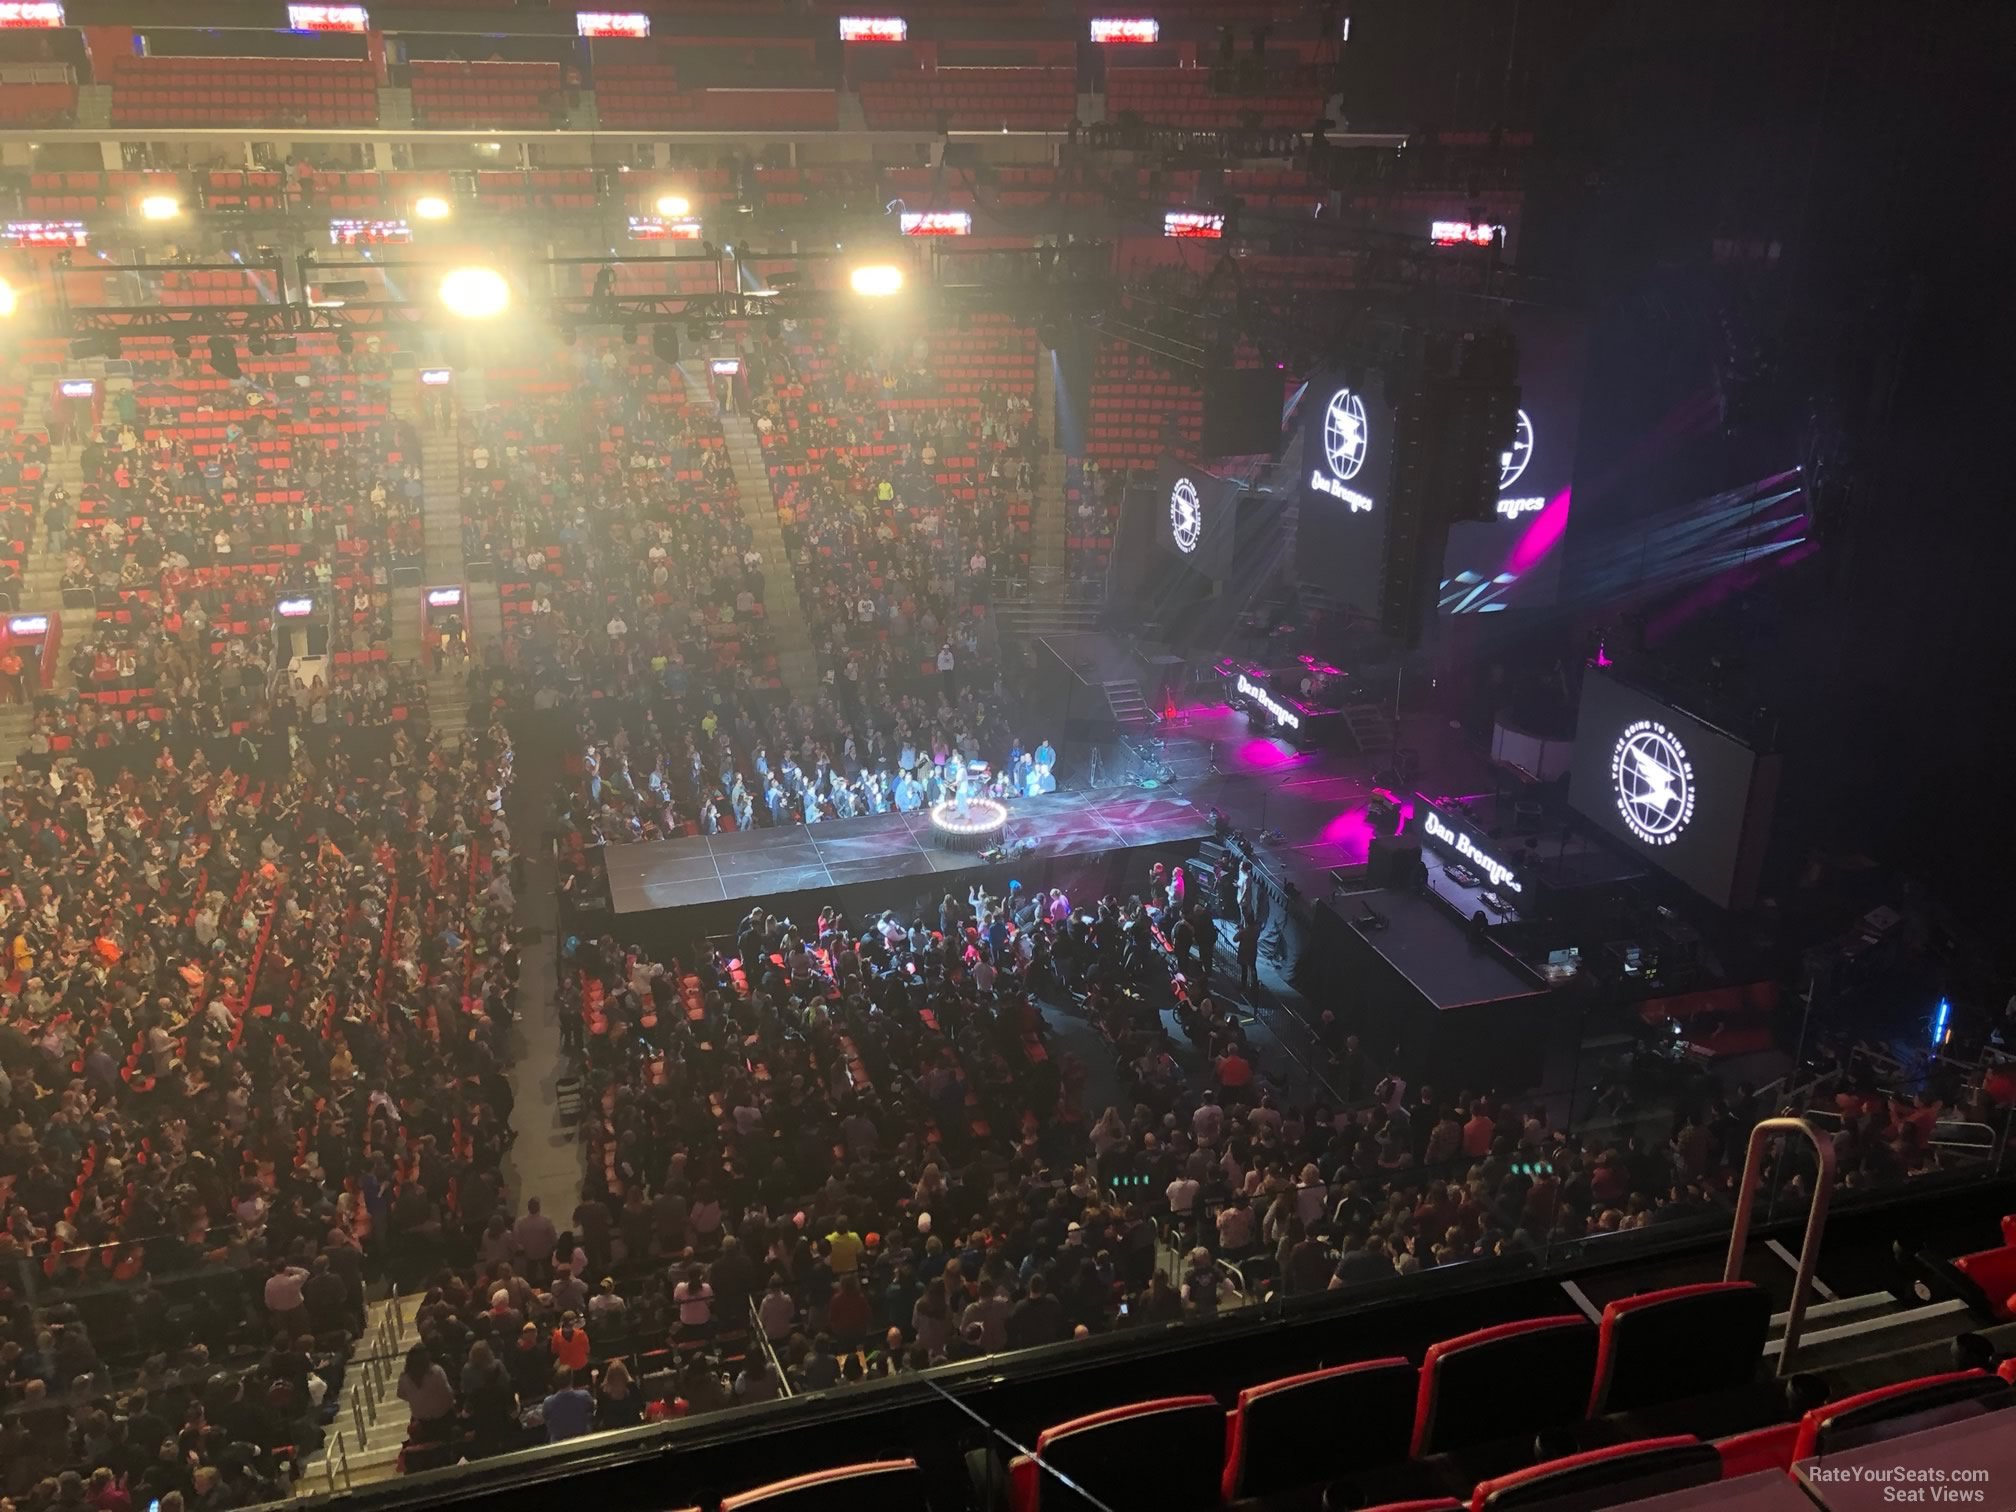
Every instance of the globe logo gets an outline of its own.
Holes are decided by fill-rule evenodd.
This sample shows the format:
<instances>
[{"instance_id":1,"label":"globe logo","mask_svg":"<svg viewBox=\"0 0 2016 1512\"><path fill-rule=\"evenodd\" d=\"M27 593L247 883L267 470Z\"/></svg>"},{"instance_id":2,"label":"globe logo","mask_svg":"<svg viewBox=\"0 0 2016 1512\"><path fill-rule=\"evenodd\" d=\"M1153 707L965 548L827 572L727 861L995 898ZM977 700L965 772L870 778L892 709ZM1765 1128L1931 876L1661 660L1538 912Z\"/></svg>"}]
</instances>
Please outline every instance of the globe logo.
<instances>
[{"instance_id":1,"label":"globe logo","mask_svg":"<svg viewBox=\"0 0 2016 1512\"><path fill-rule=\"evenodd\" d=\"M1173 541L1180 552L1190 555L1197 547L1201 538L1201 507L1196 489L1188 477L1177 479L1170 496L1170 526Z\"/></svg>"},{"instance_id":2,"label":"globe logo","mask_svg":"<svg viewBox=\"0 0 2016 1512\"><path fill-rule=\"evenodd\" d=\"M1611 768L1614 795L1620 816L1629 832L1648 845L1671 845L1691 822L1695 799L1692 767L1683 744L1670 730L1655 721L1641 720L1627 726L1614 747Z\"/></svg>"},{"instance_id":3,"label":"globe logo","mask_svg":"<svg viewBox=\"0 0 2016 1512\"><path fill-rule=\"evenodd\" d=\"M1363 466L1367 442L1366 413L1361 398L1348 388L1337 391L1329 401L1323 422L1323 444L1330 471L1342 482L1355 477Z\"/></svg>"},{"instance_id":4,"label":"globe logo","mask_svg":"<svg viewBox=\"0 0 2016 1512\"><path fill-rule=\"evenodd\" d=\"M1532 455L1534 443L1533 429L1528 413L1521 409L1517 413L1515 433L1511 446L1501 453L1501 472L1499 488L1502 492L1518 480L1526 469Z\"/></svg>"}]
</instances>

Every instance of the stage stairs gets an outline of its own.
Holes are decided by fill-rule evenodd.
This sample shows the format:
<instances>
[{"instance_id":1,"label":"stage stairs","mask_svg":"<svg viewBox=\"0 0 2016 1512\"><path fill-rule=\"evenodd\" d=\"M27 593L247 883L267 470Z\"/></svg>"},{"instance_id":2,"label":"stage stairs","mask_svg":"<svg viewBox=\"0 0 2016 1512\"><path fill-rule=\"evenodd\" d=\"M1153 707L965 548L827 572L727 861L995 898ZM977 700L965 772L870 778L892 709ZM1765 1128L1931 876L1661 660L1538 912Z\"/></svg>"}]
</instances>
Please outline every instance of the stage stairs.
<instances>
[{"instance_id":1,"label":"stage stairs","mask_svg":"<svg viewBox=\"0 0 2016 1512\"><path fill-rule=\"evenodd\" d=\"M1102 684L1109 709L1115 722L1122 730L1137 733L1153 728L1157 721L1157 714L1147 703L1138 680L1129 679L1122 681L1110 681Z\"/></svg>"},{"instance_id":2,"label":"stage stairs","mask_svg":"<svg viewBox=\"0 0 2016 1512\"><path fill-rule=\"evenodd\" d=\"M1389 751L1395 747L1397 737L1390 714L1383 706L1369 704L1346 705L1342 712L1353 741L1359 752L1368 754Z\"/></svg>"}]
</instances>

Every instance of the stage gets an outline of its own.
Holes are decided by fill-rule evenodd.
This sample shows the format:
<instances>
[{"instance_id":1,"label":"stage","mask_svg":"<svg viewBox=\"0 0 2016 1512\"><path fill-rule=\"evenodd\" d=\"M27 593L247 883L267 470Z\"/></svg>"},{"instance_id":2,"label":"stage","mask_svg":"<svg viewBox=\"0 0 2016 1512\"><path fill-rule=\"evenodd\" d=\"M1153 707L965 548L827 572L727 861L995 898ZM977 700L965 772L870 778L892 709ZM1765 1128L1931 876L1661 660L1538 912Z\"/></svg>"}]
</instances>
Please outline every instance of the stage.
<instances>
[{"instance_id":1,"label":"stage","mask_svg":"<svg viewBox=\"0 0 2016 1512\"><path fill-rule=\"evenodd\" d=\"M1144 858L1131 882L1105 859L1137 851L1166 852L1171 860L1188 854L1212 832L1208 818L1189 799L1173 791L1068 791L1012 801L1000 844L1015 855L991 861L977 851L940 849L928 812L899 813L606 848L603 855L618 932L639 939L662 939L666 930L686 939L731 925L756 904L789 912L811 899L811 911L837 899L844 907L909 909L914 898L956 890L960 897L984 871L991 891L1001 891L1009 875L1031 888L1067 874L1079 890L1096 874L1102 891L1142 891L1149 866Z\"/></svg>"}]
</instances>

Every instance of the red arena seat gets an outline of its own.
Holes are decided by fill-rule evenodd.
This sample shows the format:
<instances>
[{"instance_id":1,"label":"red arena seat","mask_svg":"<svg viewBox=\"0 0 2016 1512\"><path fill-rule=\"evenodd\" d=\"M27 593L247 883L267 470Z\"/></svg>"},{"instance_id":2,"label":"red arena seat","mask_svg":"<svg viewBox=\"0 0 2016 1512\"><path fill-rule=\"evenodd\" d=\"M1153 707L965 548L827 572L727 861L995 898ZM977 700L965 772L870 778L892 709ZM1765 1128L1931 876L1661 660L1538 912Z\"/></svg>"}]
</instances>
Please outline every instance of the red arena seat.
<instances>
[{"instance_id":1,"label":"red arena seat","mask_svg":"<svg viewBox=\"0 0 2016 1512\"><path fill-rule=\"evenodd\" d=\"M722 1500L719 1512L928 1512L923 1475L915 1460L908 1458L838 1467L774 1482Z\"/></svg>"},{"instance_id":2,"label":"red arena seat","mask_svg":"<svg viewBox=\"0 0 2016 1512\"><path fill-rule=\"evenodd\" d=\"M1011 1512L1027 1512L1083 1505L1045 1466L1058 1472L1093 1496L1117 1505L1153 1507L1175 1512L1217 1504L1223 1462L1224 1414L1214 1397L1199 1395L1158 1399L1096 1413L1046 1429L1036 1440L1035 1457L1019 1456L1010 1466L1009 1503Z\"/></svg>"},{"instance_id":3,"label":"red arena seat","mask_svg":"<svg viewBox=\"0 0 2016 1512\"><path fill-rule=\"evenodd\" d=\"M1603 1309L1600 1343L1587 1415L1622 1412L1747 1385L1755 1379L1770 1323L1771 1305L1767 1292L1750 1282L1732 1282L1675 1287L1615 1300Z\"/></svg>"},{"instance_id":4,"label":"red arena seat","mask_svg":"<svg viewBox=\"0 0 2016 1512\"><path fill-rule=\"evenodd\" d=\"M2016 1405L2016 1393L2007 1382L1982 1370L1942 1373L1882 1387L1812 1409L1802 1418L1791 1458L1796 1461L1986 1411L2004 1411Z\"/></svg>"},{"instance_id":5,"label":"red arena seat","mask_svg":"<svg viewBox=\"0 0 2016 1512\"><path fill-rule=\"evenodd\" d=\"M1979 1310L1999 1322L2009 1322L2016 1317L2010 1306L2011 1297L2016 1294L2016 1241L2010 1238L2012 1218L2003 1219L2004 1244L2000 1247L1959 1256L1951 1263L1961 1290Z\"/></svg>"},{"instance_id":6,"label":"red arena seat","mask_svg":"<svg viewBox=\"0 0 2016 1512\"><path fill-rule=\"evenodd\" d=\"M1411 1449L1417 1457L1528 1434L1580 1420L1584 1414L1594 1370L1599 1331L1583 1318L1563 1316L1524 1320L1440 1341L1429 1348L1422 1364Z\"/></svg>"},{"instance_id":7,"label":"red arena seat","mask_svg":"<svg viewBox=\"0 0 2016 1512\"><path fill-rule=\"evenodd\" d=\"M1480 1483L1471 1495L1470 1512L1513 1512L1517 1509L1610 1506L1717 1482L1721 1477L1721 1461L1713 1446L1686 1435L1613 1446L1550 1461Z\"/></svg>"},{"instance_id":8,"label":"red arena seat","mask_svg":"<svg viewBox=\"0 0 2016 1512\"><path fill-rule=\"evenodd\" d=\"M1329 1435L1307 1431L1311 1423L1350 1423L1349 1458L1353 1468L1367 1468L1403 1460L1409 1452L1417 1386L1416 1368L1404 1358L1389 1358L1319 1370L1268 1382L1242 1391L1229 1420L1222 1489L1225 1500L1267 1496L1336 1474L1339 1446Z\"/></svg>"}]
</instances>

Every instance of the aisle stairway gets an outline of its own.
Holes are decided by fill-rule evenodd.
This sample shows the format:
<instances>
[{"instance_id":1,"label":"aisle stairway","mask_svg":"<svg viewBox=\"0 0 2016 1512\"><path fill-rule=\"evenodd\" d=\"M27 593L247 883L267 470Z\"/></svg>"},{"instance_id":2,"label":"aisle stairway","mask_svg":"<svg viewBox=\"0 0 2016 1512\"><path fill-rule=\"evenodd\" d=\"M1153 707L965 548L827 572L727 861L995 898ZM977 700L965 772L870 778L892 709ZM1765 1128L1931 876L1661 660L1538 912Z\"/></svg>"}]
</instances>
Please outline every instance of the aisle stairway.
<instances>
[{"instance_id":1,"label":"aisle stairway","mask_svg":"<svg viewBox=\"0 0 2016 1512\"><path fill-rule=\"evenodd\" d=\"M415 1337L413 1319L423 1298L418 1292L402 1296L395 1294L367 1305L365 1333L353 1345L322 1451L306 1460L297 1492L303 1495L336 1493L392 1479L410 1422L410 1411L395 1393L404 1353Z\"/></svg>"},{"instance_id":2,"label":"aisle stairway","mask_svg":"<svg viewBox=\"0 0 2016 1512\"><path fill-rule=\"evenodd\" d=\"M413 369L394 375L393 404L396 412L419 427L422 439L424 557L423 586L464 586L464 615L470 656L479 660L486 645L503 633L494 572L481 583L470 583L463 542L460 485L460 448L455 430L431 423L426 410L426 394ZM430 721L440 736L453 739L465 728L468 715L467 662L452 659L436 672L424 636L424 607L418 586L396 589L392 654L396 660L420 659L427 669ZM457 374L460 383L474 383L474 375ZM456 396L466 403L467 392Z\"/></svg>"},{"instance_id":3,"label":"aisle stairway","mask_svg":"<svg viewBox=\"0 0 2016 1512\"><path fill-rule=\"evenodd\" d=\"M1067 568L1068 505L1065 492L1065 459L1056 445L1056 404L1055 363L1049 353L1037 352L1037 382L1033 413L1041 444L1040 458L1032 510L1031 579L1039 587L1062 582Z\"/></svg>"},{"instance_id":4,"label":"aisle stairway","mask_svg":"<svg viewBox=\"0 0 2016 1512\"><path fill-rule=\"evenodd\" d=\"M791 697L808 702L815 696L819 679L819 669L790 559L784 542L768 472L755 430L744 415L724 415L722 424L744 519L763 559L764 607L778 660L780 674Z\"/></svg>"},{"instance_id":5,"label":"aisle stairway","mask_svg":"<svg viewBox=\"0 0 2016 1512\"><path fill-rule=\"evenodd\" d=\"M60 586L63 553L49 549L44 521L39 516L27 542L28 551L22 565L23 584L14 613L47 613L59 621L63 630L57 660L66 662L77 646L95 633L95 610L88 605L65 610ZM32 702L0 706L0 770L11 769L26 744L32 719ZM80 446L53 448L44 476L44 496L60 484L68 492L73 521L83 481ZM46 429L46 382L29 384L19 429L23 433ZM64 673L60 664L54 671L51 687L63 687Z\"/></svg>"}]
</instances>

